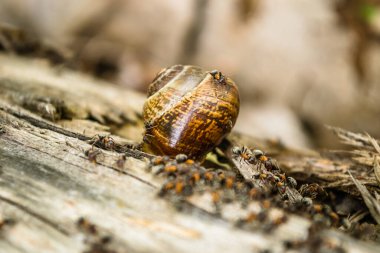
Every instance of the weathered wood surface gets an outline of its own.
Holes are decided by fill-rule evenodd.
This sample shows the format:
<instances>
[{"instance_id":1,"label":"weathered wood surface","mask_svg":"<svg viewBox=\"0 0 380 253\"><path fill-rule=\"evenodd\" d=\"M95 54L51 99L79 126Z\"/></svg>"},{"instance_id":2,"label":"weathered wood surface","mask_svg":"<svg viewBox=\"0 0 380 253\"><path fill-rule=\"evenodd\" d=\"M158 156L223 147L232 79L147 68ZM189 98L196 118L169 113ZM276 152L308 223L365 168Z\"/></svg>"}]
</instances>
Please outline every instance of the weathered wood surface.
<instances>
[{"instance_id":1,"label":"weathered wood surface","mask_svg":"<svg viewBox=\"0 0 380 253\"><path fill-rule=\"evenodd\" d=\"M283 252L283 240L305 239L309 223L306 219L293 216L273 233L253 232L236 228L231 221L236 220L241 214L240 208L232 205L219 216L200 199L192 198L181 213L170 202L157 197L157 191L162 181L147 171L148 160L143 156L128 157L122 168L116 163L122 154L114 151L101 150L95 163L89 160L84 153L92 147L87 141L96 133L106 133L111 129L121 137L114 137L120 143L137 143L141 138L142 123L139 118L144 96L133 92L124 90L78 74L47 66L40 62L4 56L0 56L0 219L12 219L15 224L3 225L0 232L0 252L181 252L257 252L264 249L270 249L274 252ZM326 231L325 236L335 238L343 244L347 252L378 252L380 248L375 245L356 241L336 231ZM97 226L96 236L77 224L81 217ZM104 236L110 236L112 241L104 245L102 251L95 251ZM257 141L258 145L266 146L270 144ZM58 112L60 107L64 112Z\"/></svg>"}]
</instances>

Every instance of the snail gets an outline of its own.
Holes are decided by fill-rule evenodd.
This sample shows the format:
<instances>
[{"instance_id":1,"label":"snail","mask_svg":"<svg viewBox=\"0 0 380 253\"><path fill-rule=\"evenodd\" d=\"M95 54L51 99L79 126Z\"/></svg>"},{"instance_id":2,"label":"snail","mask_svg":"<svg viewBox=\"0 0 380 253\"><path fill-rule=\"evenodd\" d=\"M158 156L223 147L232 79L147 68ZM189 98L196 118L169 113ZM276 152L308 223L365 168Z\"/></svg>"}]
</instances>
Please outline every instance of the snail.
<instances>
[{"instance_id":1,"label":"snail","mask_svg":"<svg viewBox=\"0 0 380 253\"><path fill-rule=\"evenodd\" d=\"M189 157L197 160L201 159L210 151L219 144L226 135L230 132L236 121L239 111L239 107L240 103L238 89L235 83L230 79L217 70L211 71L204 71L200 67L187 65L175 65L160 71L149 86L148 91L148 97L143 108L143 118L145 127L144 142L144 149L158 155L166 155L174 158L177 154L185 154Z\"/></svg>"}]
</instances>

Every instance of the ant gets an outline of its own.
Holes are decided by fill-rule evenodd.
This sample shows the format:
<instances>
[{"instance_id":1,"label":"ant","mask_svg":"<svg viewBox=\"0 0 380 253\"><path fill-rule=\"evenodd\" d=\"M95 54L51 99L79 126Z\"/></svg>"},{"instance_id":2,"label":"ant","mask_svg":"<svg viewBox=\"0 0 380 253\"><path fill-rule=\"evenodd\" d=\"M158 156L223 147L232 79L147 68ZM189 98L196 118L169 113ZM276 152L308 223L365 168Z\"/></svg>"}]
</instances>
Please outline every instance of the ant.
<instances>
[{"instance_id":1,"label":"ant","mask_svg":"<svg viewBox=\"0 0 380 253\"><path fill-rule=\"evenodd\" d=\"M127 158L125 154L124 154L120 156L116 162L116 164L119 169L123 169L124 167L125 161L126 163Z\"/></svg>"},{"instance_id":2,"label":"ant","mask_svg":"<svg viewBox=\"0 0 380 253\"><path fill-rule=\"evenodd\" d=\"M260 169L262 165L263 166L268 170L279 169L279 168L275 161L270 158L271 157L266 156L264 152L260 150L257 149L252 151L252 155L248 162L255 165L258 164L258 165Z\"/></svg>"},{"instance_id":3,"label":"ant","mask_svg":"<svg viewBox=\"0 0 380 253\"><path fill-rule=\"evenodd\" d=\"M268 170L279 169L277 165L274 160L273 161L270 157L266 156L264 152L258 149L251 150L245 146L241 148L236 146L237 147L233 147L232 152L234 155L239 157L241 162L242 160L246 161L251 164L256 165L257 163L260 169L262 165Z\"/></svg>"},{"instance_id":4,"label":"ant","mask_svg":"<svg viewBox=\"0 0 380 253\"><path fill-rule=\"evenodd\" d=\"M113 138L109 135L102 135L96 134L95 136L91 138L88 142L94 146L97 146L103 148L107 150L114 150L116 146L116 144Z\"/></svg>"},{"instance_id":5,"label":"ant","mask_svg":"<svg viewBox=\"0 0 380 253\"><path fill-rule=\"evenodd\" d=\"M94 149L93 147L90 149L89 149L84 152L90 162L95 163L97 162L97 156L103 153L98 149Z\"/></svg>"},{"instance_id":6,"label":"ant","mask_svg":"<svg viewBox=\"0 0 380 253\"><path fill-rule=\"evenodd\" d=\"M217 81L222 84L225 84L226 83L226 79L224 75L219 71L218 70L214 70L210 72L210 73L216 81Z\"/></svg>"},{"instance_id":7,"label":"ant","mask_svg":"<svg viewBox=\"0 0 380 253\"><path fill-rule=\"evenodd\" d=\"M81 217L77 220L77 224L76 222L78 228L83 231L90 234L96 235L98 232L97 226L92 223L87 219L83 217Z\"/></svg>"},{"instance_id":8,"label":"ant","mask_svg":"<svg viewBox=\"0 0 380 253\"><path fill-rule=\"evenodd\" d=\"M241 148L237 146L236 146L232 148L232 152L234 155L235 156L240 158L240 161L248 161L250 160L252 156L252 152L251 151L248 147L244 146Z\"/></svg>"}]
</instances>

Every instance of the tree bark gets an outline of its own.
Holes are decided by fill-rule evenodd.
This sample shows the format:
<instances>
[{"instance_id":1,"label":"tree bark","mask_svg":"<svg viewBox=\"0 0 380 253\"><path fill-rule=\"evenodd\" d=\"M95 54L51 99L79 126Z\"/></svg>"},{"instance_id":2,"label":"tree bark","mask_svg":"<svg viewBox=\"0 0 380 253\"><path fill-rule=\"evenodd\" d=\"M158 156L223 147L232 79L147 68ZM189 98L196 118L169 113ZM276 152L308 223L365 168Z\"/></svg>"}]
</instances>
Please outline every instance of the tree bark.
<instances>
[{"instance_id":1,"label":"tree bark","mask_svg":"<svg viewBox=\"0 0 380 253\"><path fill-rule=\"evenodd\" d=\"M185 204L185 209L179 212L171 202L157 197L157 192L163 181L146 170L149 163L149 155L130 148L109 150L93 147L89 142L95 134L108 134L112 131L115 142L124 147L141 142L142 133L141 110L145 96L83 75L47 65L40 61L0 55L0 252L206 252L255 252L266 249L276 252L282 252L286 240L304 239L310 222L298 216L290 216L288 221L269 234L258 231L248 231L234 227L233 222L243 215L241 209L232 205L222 216L218 215L200 198L190 198ZM334 238L343 244L347 252L378 252L378 247L373 244L360 242L350 238L337 231L329 230L323 236ZM258 146L280 147L264 141L253 140Z\"/></svg>"}]
</instances>

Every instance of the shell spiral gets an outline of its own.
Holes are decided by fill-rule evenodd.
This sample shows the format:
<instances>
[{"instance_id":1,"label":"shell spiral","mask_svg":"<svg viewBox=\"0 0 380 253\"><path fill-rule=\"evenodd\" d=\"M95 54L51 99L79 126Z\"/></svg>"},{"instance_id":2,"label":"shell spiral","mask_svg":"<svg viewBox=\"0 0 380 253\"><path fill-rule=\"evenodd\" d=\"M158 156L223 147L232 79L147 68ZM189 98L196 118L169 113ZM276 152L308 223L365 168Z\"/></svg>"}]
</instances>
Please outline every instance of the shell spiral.
<instances>
[{"instance_id":1,"label":"shell spiral","mask_svg":"<svg viewBox=\"0 0 380 253\"><path fill-rule=\"evenodd\" d=\"M144 144L147 150L159 155L167 155L172 157L178 154L183 153L195 159L200 159L218 144L230 132L236 121L239 111L239 95L237 86L230 78L223 76L219 71L205 71L196 66L190 66L176 65L161 71L151 83L148 90L148 98L144 105L143 112L143 116L145 127Z\"/></svg>"}]
</instances>

